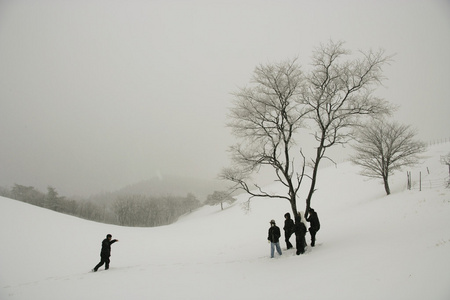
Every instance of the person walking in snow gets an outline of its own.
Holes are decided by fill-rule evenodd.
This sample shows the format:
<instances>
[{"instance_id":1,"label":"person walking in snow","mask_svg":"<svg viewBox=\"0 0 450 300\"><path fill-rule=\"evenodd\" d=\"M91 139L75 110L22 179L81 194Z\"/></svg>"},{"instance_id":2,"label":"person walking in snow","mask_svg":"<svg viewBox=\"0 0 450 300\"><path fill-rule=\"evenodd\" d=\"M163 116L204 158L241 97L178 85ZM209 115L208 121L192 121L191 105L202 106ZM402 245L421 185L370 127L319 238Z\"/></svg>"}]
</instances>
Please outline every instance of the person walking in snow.
<instances>
[{"instance_id":1,"label":"person walking in snow","mask_svg":"<svg viewBox=\"0 0 450 300\"><path fill-rule=\"evenodd\" d=\"M287 247L287 249L293 248L293 246L290 242L289 240L291 236L294 232L294 222L291 218L290 214L288 213L287 212L284 216L285 218L284 227L283 227L285 234L285 240Z\"/></svg>"},{"instance_id":2,"label":"person walking in snow","mask_svg":"<svg viewBox=\"0 0 450 300\"><path fill-rule=\"evenodd\" d=\"M319 219L317 214L314 210L313 208L310 208L308 217L306 219L309 223L310 221L310 226L309 230L311 238L311 246L314 247L315 245L316 238L316 234L320 229L320 224Z\"/></svg>"},{"instance_id":3,"label":"person walking in snow","mask_svg":"<svg viewBox=\"0 0 450 300\"><path fill-rule=\"evenodd\" d=\"M275 220L271 220L270 223L271 226L268 231L268 241L270 242L271 246L271 258L275 257L274 256L274 251L276 247L276 249L279 255L282 255L282 253L279 242L279 239L281 235L279 227L276 226Z\"/></svg>"},{"instance_id":4,"label":"person walking in snow","mask_svg":"<svg viewBox=\"0 0 450 300\"><path fill-rule=\"evenodd\" d=\"M305 225L302 221L301 214L299 211L298 213L295 217L295 223L294 230L296 237L296 247L297 249L296 254L299 255L304 253L305 252L306 242L305 237L307 230Z\"/></svg>"},{"instance_id":5,"label":"person walking in snow","mask_svg":"<svg viewBox=\"0 0 450 300\"><path fill-rule=\"evenodd\" d=\"M94 267L93 271L96 272L104 263L105 265L105 270L108 270L109 268L111 252L111 245L116 242L118 242L118 240L116 239L112 240L112 236L111 234L107 234L106 239L105 238L102 242L101 254L100 252L101 261Z\"/></svg>"}]
</instances>

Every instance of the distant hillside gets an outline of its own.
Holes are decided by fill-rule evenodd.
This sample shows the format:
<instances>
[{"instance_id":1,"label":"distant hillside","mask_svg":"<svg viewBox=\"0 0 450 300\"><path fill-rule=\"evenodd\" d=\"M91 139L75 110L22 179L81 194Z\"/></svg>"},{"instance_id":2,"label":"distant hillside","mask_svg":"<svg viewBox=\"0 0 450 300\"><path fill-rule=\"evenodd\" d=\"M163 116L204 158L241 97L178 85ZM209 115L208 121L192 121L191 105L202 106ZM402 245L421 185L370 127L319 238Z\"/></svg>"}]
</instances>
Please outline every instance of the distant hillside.
<instances>
[{"instance_id":1,"label":"distant hillside","mask_svg":"<svg viewBox=\"0 0 450 300\"><path fill-rule=\"evenodd\" d=\"M181 196L185 197L188 193L192 193L199 201L204 202L206 199L207 195L211 194L216 190L224 190L230 184L226 182L218 180L191 178L179 176L167 175L162 175L164 176L157 177L126 186L116 191L117 192L108 193L108 197L115 198L118 196L128 195L132 195L163 196L169 195L172 196ZM103 198L102 195L96 195L90 198L96 199L99 198Z\"/></svg>"}]
</instances>

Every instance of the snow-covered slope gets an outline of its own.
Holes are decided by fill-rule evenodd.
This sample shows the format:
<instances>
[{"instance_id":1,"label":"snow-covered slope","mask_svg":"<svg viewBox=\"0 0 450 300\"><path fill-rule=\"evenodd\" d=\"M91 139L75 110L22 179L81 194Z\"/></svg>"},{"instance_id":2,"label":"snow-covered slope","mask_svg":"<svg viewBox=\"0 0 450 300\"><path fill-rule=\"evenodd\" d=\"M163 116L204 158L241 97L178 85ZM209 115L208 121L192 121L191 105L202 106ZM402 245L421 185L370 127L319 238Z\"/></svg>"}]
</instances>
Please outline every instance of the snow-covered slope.
<instances>
[{"instance_id":1,"label":"snow-covered slope","mask_svg":"<svg viewBox=\"0 0 450 300\"><path fill-rule=\"evenodd\" d=\"M358 168L347 163L321 170L318 189L312 202L321 219L321 229L317 235L317 247L308 249L306 255L296 256L294 250L284 251L281 257L269 258L269 245L266 239L270 219L275 219L282 229L284 212L290 212L289 202L280 200L253 199L248 213L241 207L248 197L242 194L236 203L221 211L219 206L202 208L172 225L154 228L130 228L101 224L64 215L5 198L0 198L0 299L210 299L446 299L450 299L450 190L444 187L444 181L448 176L448 168L439 162L440 155L450 153L450 143L430 147L425 161L420 167L411 169L416 185L411 191L406 190L406 173L398 174L391 179L392 195L386 196L381 183L358 176ZM112 246L111 270L94 273L89 272L99 260L100 243L108 232L120 241ZM419 173L422 172L422 192L418 187ZM304 209L303 200L299 198L299 208ZM269 188L280 189L275 183Z\"/></svg>"}]
</instances>

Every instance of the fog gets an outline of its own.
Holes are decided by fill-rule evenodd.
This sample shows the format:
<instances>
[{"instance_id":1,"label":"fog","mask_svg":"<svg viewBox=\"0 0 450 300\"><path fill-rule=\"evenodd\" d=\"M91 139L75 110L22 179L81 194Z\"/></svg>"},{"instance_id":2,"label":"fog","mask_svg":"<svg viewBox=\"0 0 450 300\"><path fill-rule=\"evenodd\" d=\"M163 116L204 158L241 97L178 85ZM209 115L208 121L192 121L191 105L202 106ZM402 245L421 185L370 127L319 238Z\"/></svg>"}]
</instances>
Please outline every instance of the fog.
<instances>
[{"instance_id":1,"label":"fog","mask_svg":"<svg viewBox=\"0 0 450 300\"><path fill-rule=\"evenodd\" d=\"M75 194L82 195L118 189L126 185L166 174L213 179L229 162L227 148L236 141L225 125L232 92L248 83L256 65L296 57L307 70L313 48L330 40L346 42L346 47L354 51L383 48L387 54L395 54L394 61L383 71L387 79L376 93L400 107L394 116L397 120L418 128L418 137L426 142L449 138L450 84L450 1L443 1L214 1L128 1L0 0L0 186L10 186L14 183L33 186L44 191L49 184L65 195Z\"/></svg>"}]
</instances>

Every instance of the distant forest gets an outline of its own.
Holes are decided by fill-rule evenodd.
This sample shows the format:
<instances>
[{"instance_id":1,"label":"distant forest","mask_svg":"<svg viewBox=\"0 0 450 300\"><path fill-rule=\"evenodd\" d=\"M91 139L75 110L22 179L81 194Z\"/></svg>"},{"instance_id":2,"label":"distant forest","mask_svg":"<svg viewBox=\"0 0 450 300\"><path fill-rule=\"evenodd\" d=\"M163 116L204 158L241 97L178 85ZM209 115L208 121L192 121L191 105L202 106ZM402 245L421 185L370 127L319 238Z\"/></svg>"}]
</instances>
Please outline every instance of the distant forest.
<instances>
[{"instance_id":1,"label":"distant forest","mask_svg":"<svg viewBox=\"0 0 450 300\"><path fill-rule=\"evenodd\" d=\"M192 193L188 193L185 197L165 195L166 196L150 196L137 194L121 195L106 194L101 197L99 195L95 201L78 199L76 200L59 195L55 188L49 186L46 193L40 191L31 186L27 186L16 184L11 188L4 188L0 187L0 196L6 197L62 213L93 221L124 226L151 227L171 224L177 220L181 215L188 213L203 205Z\"/></svg>"}]
</instances>

